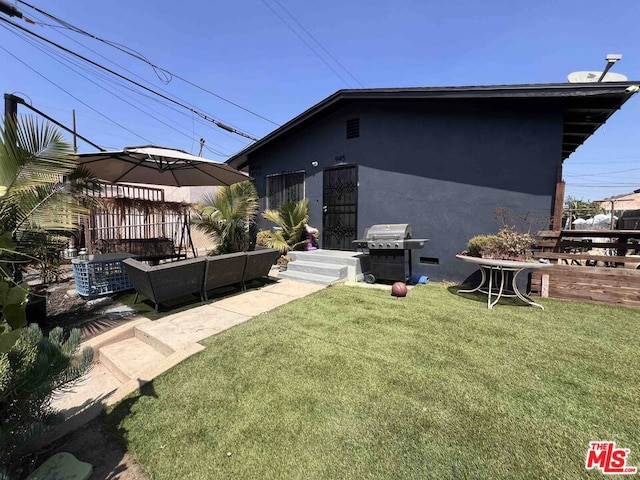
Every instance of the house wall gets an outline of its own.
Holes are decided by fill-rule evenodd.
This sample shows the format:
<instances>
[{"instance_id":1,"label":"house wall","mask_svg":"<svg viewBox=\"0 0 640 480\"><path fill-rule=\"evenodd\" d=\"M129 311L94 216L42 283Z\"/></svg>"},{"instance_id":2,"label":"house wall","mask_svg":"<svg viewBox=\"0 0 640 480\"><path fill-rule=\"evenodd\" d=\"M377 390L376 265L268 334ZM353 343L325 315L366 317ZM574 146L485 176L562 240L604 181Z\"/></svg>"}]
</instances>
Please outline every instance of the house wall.
<instances>
[{"instance_id":1,"label":"house wall","mask_svg":"<svg viewBox=\"0 0 640 480\"><path fill-rule=\"evenodd\" d=\"M455 259L455 254L466 248L466 241L475 234L496 232L502 224L493 218L497 206L510 212L509 223L517 223L515 217L527 213L535 222L532 231L546 227L552 212L562 141L562 115L559 109L540 103L514 102L467 102L397 103L365 103L347 104L282 142L263 149L249 158L250 169L261 197L261 208L265 208L265 175L300 170L306 171L305 195L309 200L310 225L322 228L322 193L323 169L342 163L357 164L359 177L358 236L370 225L381 223L411 223L414 238L430 238L424 249L414 254L414 273L428 275L431 279L461 281L474 271L473 267ZM347 140L345 123L347 119L360 117L360 137ZM437 265L419 263L420 256L440 259Z\"/></svg>"}]
</instances>

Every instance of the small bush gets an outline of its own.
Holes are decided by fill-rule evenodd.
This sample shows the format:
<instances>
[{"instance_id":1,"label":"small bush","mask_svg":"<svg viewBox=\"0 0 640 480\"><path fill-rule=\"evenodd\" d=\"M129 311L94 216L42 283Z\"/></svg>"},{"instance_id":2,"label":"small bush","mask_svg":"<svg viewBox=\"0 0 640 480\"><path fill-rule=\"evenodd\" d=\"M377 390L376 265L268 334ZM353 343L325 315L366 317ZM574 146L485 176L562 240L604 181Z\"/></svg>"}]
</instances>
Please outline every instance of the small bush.
<instances>
[{"instance_id":1,"label":"small bush","mask_svg":"<svg viewBox=\"0 0 640 480\"><path fill-rule=\"evenodd\" d=\"M497 240L496 235L478 235L471 238L468 242L467 249L470 256L478 257L482 257L483 252L491 250L495 244Z\"/></svg>"},{"instance_id":2,"label":"small bush","mask_svg":"<svg viewBox=\"0 0 640 480\"><path fill-rule=\"evenodd\" d=\"M273 233L269 230L260 230L257 234L256 245L261 246L268 247L270 243L271 242L272 242L274 237Z\"/></svg>"},{"instance_id":3,"label":"small bush","mask_svg":"<svg viewBox=\"0 0 640 480\"><path fill-rule=\"evenodd\" d=\"M65 341L63 330L59 327L54 328L47 337L43 336L38 324L31 324L21 335L9 352L0 354L0 478L4 475L11 478L20 462L21 451L48 426L59 422L59 414L51 407L51 400L54 393L70 386L91 368L93 354L90 348L84 349L79 359L74 357L79 348L81 335L78 329L73 330Z\"/></svg>"},{"instance_id":4,"label":"small bush","mask_svg":"<svg viewBox=\"0 0 640 480\"><path fill-rule=\"evenodd\" d=\"M496 236L498 249L497 253L503 258L531 259L531 249L535 242L534 237L528 233L520 233L508 227L505 227L500 230Z\"/></svg>"},{"instance_id":5,"label":"small bush","mask_svg":"<svg viewBox=\"0 0 640 480\"><path fill-rule=\"evenodd\" d=\"M277 266L286 268L288 264L291 260L291 258L287 256L283 255L282 255L277 259L276 264Z\"/></svg>"},{"instance_id":6,"label":"small bush","mask_svg":"<svg viewBox=\"0 0 640 480\"><path fill-rule=\"evenodd\" d=\"M503 227L497 234L491 235L479 235L474 237L469 240L467 248L469 255L479 257L499 259L531 260L531 249L535 242L534 237L527 233L520 233L508 227Z\"/></svg>"}]
</instances>

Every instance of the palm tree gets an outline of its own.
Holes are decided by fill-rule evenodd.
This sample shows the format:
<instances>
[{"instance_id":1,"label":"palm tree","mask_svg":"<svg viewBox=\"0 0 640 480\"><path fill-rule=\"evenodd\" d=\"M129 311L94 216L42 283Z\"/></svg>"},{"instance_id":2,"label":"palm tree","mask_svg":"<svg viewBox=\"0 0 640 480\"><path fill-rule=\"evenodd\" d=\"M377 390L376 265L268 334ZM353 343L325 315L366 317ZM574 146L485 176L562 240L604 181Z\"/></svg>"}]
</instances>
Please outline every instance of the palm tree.
<instances>
[{"instance_id":1,"label":"palm tree","mask_svg":"<svg viewBox=\"0 0 640 480\"><path fill-rule=\"evenodd\" d=\"M306 228L308 221L308 198L297 202L288 202L283 204L276 210L267 210L262 213L264 218L276 224L279 228L267 242L268 247L279 249L281 252L285 253L291 250L304 250L308 242Z\"/></svg>"},{"instance_id":2,"label":"palm tree","mask_svg":"<svg viewBox=\"0 0 640 480\"><path fill-rule=\"evenodd\" d=\"M11 241L16 244L15 250L4 249L3 254L14 252L11 256L14 262L9 264L15 281L20 281L22 272L15 262L15 252L22 252L21 260L29 259L39 264L41 272L46 273L61 249L68 241L66 236L78 230L82 221L88 214L88 197L81 195L84 188L94 188L92 176L84 169L78 167L78 161L69 143L64 140L60 131L47 122L41 122L33 117L23 117L17 125L11 118L6 120L0 134L0 234L8 234Z\"/></svg>"},{"instance_id":3,"label":"palm tree","mask_svg":"<svg viewBox=\"0 0 640 480\"><path fill-rule=\"evenodd\" d=\"M206 195L200 204L196 206L195 218L191 221L196 227L210 235L217 241L216 254L221 254L247 251L250 245L250 229L255 222L259 207L258 196L255 186L249 180L226 187L220 187L215 195Z\"/></svg>"},{"instance_id":4,"label":"palm tree","mask_svg":"<svg viewBox=\"0 0 640 480\"><path fill-rule=\"evenodd\" d=\"M40 122L33 117L26 117L16 125L10 118L6 120L0 135L0 233L11 232L14 239L19 243L28 231L36 230L51 232L70 232L78 229L81 220L89 211L76 194L84 184L93 180L87 171L78 167L78 161L69 143L64 140L60 131L47 122Z\"/></svg>"}]
</instances>

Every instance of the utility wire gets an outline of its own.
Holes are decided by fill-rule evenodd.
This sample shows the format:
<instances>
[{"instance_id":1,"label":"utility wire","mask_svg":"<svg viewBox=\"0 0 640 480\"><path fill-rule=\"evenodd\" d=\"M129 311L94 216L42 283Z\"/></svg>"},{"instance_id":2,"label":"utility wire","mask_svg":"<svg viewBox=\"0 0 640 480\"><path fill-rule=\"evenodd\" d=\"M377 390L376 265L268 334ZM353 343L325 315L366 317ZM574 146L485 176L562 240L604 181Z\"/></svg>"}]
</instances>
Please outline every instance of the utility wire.
<instances>
[{"instance_id":1,"label":"utility wire","mask_svg":"<svg viewBox=\"0 0 640 480\"><path fill-rule=\"evenodd\" d=\"M200 124L208 127L211 124L199 116L195 115L191 112L188 113L152 95L141 92L128 85L124 82L118 84L116 79L112 79L107 74L101 75L94 73L92 74L96 76L112 83L118 87L125 88L138 95L142 96L192 120L195 119ZM146 79L101 54L95 50L87 46L59 30L58 33L100 57L141 80L146 82ZM223 130L219 130L219 134L223 135L235 142L241 143L246 147L243 138ZM23 39L32 45L36 48L40 48L26 38L22 32L13 32L17 35L23 35ZM207 146L207 150L215 154L227 157L230 154L222 154ZM192 107L197 108L193 104L179 97L174 97ZM32 23L45 25L39 18L36 22L31 19L24 19ZM52 28L63 29L69 29L71 27L51 25ZM87 68L81 66L80 63L73 63L80 68L89 71ZM169 95L171 94L166 90L159 88L163 92ZM54 55L53 50L50 46L52 55ZM223 148L218 143L218 147ZM63 56L57 55L61 58Z\"/></svg>"},{"instance_id":2,"label":"utility wire","mask_svg":"<svg viewBox=\"0 0 640 480\"><path fill-rule=\"evenodd\" d=\"M258 139L246 133L213 118L201 112L150 88L98 63L40 35L25 28L7 19L0 17L2 21L58 48L78 58L110 73L143 89L194 113L198 115L222 129L257 142Z\"/></svg>"},{"instance_id":3,"label":"utility wire","mask_svg":"<svg viewBox=\"0 0 640 480\"><path fill-rule=\"evenodd\" d=\"M38 109L32 106L27 104L21 97L15 97L19 100L18 104L19 103L30 109L36 113L70 133L84 141L90 145L95 147L101 151L106 151L105 149L89 140L85 137L79 134L75 131L69 128Z\"/></svg>"},{"instance_id":4,"label":"utility wire","mask_svg":"<svg viewBox=\"0 0 640 480\"><path fill-rule=\"evenodd\" d=\"M105 56L68 35L62 32L57 32L65 37L84 48L87 49L98 56L122 69L131 75L136 77L143 81L147 81L144 78L123 66L111 60ZM164 103L154 97L140 93L140 94L161 104L185 116L190 116L185 112L173 107L169 107ZM54 28L69 28L67 27L61 27L53 25L48 25ZM138 92L131 87L122 86L132 91ZM36 24L45 25L44 23L37 21ZM169 94L166 90L160 88L164 93ZM189 103L183 99L175 97L184 102ZM188 105L195 107L192 103ZM201 121L200 117L198 117Z\"/></svg>"},{"instance_id":5,"label":"utility wire","mask_svg":"<svg viewBox=\"0 0 640 480\"><path fill-rule=\"evenodd\" d=\"M112 83L116 87L122 86L114 82L106 74L102 74L93 71L85 66L80 64L72 59L68 59L57 53L44 51L46 47L41 47L33 42L29 39L24 39L29 43L62 65L68 68L95 85L104 90L128 105L178 133L192 140L194 138L184 131L161 120L156 116L152 115L149 111L168 120L170 120L167 116L147 106L146 110L126 100L120 95L93 80L64 62L69 62L75 66L84 70L91 74L95 75L104 81ZM151 98L125 85L121 85L126 89L149 98ZM227 157L230 155L211 149L216 155ZM188 115L181 111L180 111L181 114Z\"/></svg>"},{"instance_id":6,"label":"utility wire","mask_svg":"<svg viewBox=\"0 0 640 480\"><path fill-rule=\"evenodd\" d=\"M115 42L101 38L73 25L22 0L16 0L20 3L25 5L55 21L64 27L77 33L81 34L108 45L151 66L158 77L163 83L168 84L173 76L174 77L219 99L240 109L250 114L268 122L276 126L280 126L279 124L251 110L207 89L192 82L166 69L156 65L140 53L130 48ZM165 80L162 79L160 73L165 76Z\"/></svg>"},{"instance_id":7,"label":"utility wire","mask_svg":"<svg viewBox=\"0 0 640 480\"><path fill-rule=\"evenodd\" d=\"M585 177L600 176L604 176L612 174L623 173L640 170L640 168L634 168L630 169L616 171L612 171L599 173L589 174L569 174L566 176L577 177Z\"/></svg>"},{"instance_id":8,"label":"utility wire","mask_svg":"<svg viewBox=\"0 0 640 480\"><path fill-rule=\"evenodd\" d=\"M138 108L134 105L133 105L122 98L122 96L117 95L105 87L95 82L86 76L74 69L70 66L65 63L65 61L70 61L68 62L73 63L73 60L69 60L63 59L62 55L54 52L49 52L45 50L46 46L41 46L37 44L31 39L25 37L24 40L35 48L39 50L53 59L62 65L70 69L79 75L111 94L115 96L122 101L130 105L135 108ZM143 137L137 133L125 127L118 123L115 124L123 128L130 133L135 135L149 143L154 143L149 140ZM18 32L11 32L19 36L25 34ZM74 64L79 68L87 69L82 66L83 65ZM50 82L56 86L59 86L53 82ZM108 120L112 123L115 123L110 119ZM6 29L8 27L2 26ZM44 76L43 75L39 73L40 76ZM67 93L66 90L62 90ZM159 120L161 123L165 123Z\"/></svg>"},{"instance_id":9,"label":"utility wire","mask_svg":"<svg viewBox=\"0 0 640 480\"><path fill-rule=\"evenodd\" d=\"M88 108L107 120L121 128L127 131L140 138L149 144L154 143L142 136L132 131L128 128L112 119L91 106L74 95L35 69L6 49L0 44L0 48L19 62L47 81L52 84L77 101Z\"/></svg>"},{"instance_id":10,"label":"utility wire","mask_svg":"<svg viewBox=\"0 0 640 480\"><path fill-rule=\"evenodd\" d=\"M364 88L364 85L348 70L309 32L278 0L273 0L278 4L282 10L286 12L289 17L321 48L324 52L354 80L360 87Z\"/></svg>"},{"instance_id":11,"label":"utility wire","mask_svg":"<svg viewBox=\"0 0 640 480\"><path fill-rule=\"evenodd\" d=\"M302 37L289 23L265 0L262 0L265 5L297 36L324 64L328 67L351 89L351 84L323 57L311 46L307 40Z\"/></svg>"}]
</instances>

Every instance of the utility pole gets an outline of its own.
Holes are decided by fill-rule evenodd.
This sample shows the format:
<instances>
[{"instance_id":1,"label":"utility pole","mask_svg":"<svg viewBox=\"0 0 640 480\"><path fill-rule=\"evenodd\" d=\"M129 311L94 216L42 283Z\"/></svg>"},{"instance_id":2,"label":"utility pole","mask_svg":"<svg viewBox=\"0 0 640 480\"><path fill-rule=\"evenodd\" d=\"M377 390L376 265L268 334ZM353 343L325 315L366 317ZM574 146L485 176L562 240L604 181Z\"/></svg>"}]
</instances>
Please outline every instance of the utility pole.
<instances>
[{"instance_id":1,"label":"utility pole","mask_svg":"<svg viewBox=\"0 0 640 480\"><path fill-rule=\"evenodd\" d=\"M17 136L16 132L17 126L17 108L18 104L21 99L11 94L5 93L4 96L5 103L4 120L4 124L5 134L11 145L15 145L17 142Z\"/></svg>"},{"instance_id":2,"label":"utility pole","mask_svg":"<svg viewBox=\"0 0 640 480\"><path fill-rule=\"evenodd\" d=\"M73 143L74 153L77 153L78 149L77 144L77 139L76 118L76 114L75 109L72 109L73 130Z\"/></svg>"},{"instance_id":3,"label":"utility pole","mask_svg":"<svg viewBox=\"0 0 640 480\"><path fill-rule=\"evenodd\" d=\"M198 156L201 157L202 155L202 151L205 143L205 139L203 138L201 138L200 141L200 147Z\"/></svg>"},{"instance_id":4,"label":"utility pole","mask_svg":"<svg viewBox=\"0 0 640 480\"><path fill-rule=\"evenodd\" d=\"M14 122L17 120L17 106L19 102L19 98L12 94L4 93L5 106L5 110L4 115L5 119L13 118Z\"/></svg>"}]
</instances>

